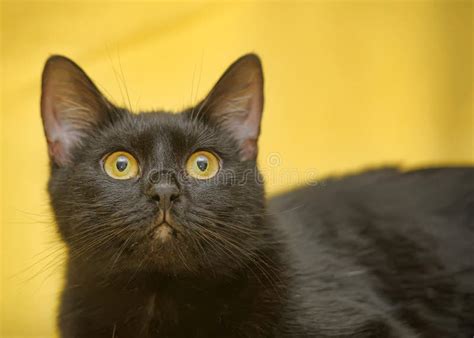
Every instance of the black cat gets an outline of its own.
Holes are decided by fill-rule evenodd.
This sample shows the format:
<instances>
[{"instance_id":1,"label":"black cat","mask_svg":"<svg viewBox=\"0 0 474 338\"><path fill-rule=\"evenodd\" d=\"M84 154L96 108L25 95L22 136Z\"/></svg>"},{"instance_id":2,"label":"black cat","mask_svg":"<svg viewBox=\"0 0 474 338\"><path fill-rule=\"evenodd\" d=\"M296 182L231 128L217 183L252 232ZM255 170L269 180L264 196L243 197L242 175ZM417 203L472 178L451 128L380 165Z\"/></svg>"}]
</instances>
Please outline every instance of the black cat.
<instances>
[{"instance_id":1,"label":"black cat","mask_svg":"<svg viewBox=\"0 0 474 338\"><path fill-rule=\"evenodd\" d=\"M263 74L257 55L245 55L228 69L205 99L195 107L176 114L157 112L134 114L109 102L80 68L66 57L54 56L47 61L43 75L41 108L51 161L50 196L59 231L69 250L66 281L59 316L61 337L220 337L469 337L474 335L474 168L431 169L403 172L393 169L381 169L339 179L330 179L318 185L299 189L266 201L261 177L256 167L257 147L263 104Z\"/></svg>"}]
</instances>

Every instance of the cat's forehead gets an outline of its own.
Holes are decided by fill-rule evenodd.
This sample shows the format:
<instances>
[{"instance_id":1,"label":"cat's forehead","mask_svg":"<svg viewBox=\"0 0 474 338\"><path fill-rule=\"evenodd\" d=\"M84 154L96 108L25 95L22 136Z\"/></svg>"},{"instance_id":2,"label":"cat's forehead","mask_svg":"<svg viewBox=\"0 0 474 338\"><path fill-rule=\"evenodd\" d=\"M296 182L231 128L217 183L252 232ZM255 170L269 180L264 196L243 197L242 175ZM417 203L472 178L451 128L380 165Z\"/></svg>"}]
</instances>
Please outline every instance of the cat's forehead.
<instances>
[{"instance_id":1,"label":"cat's forehead","mask_svg":"<svg viewBox=\"0 0 474 338\"><path fill-rule=\"evenodd\" d=\"M152 112L144 112L136 114L130 114L118 124L108 133L107 138L111 143L117 143L117 147L123 146L131 151L138 152L144 156L154 156L164 158L174 157L187 154L201 148L218 148L222 141L222 137L218 131L204 123L191 117L184 113Z\"/></svg>"}]
</instances>

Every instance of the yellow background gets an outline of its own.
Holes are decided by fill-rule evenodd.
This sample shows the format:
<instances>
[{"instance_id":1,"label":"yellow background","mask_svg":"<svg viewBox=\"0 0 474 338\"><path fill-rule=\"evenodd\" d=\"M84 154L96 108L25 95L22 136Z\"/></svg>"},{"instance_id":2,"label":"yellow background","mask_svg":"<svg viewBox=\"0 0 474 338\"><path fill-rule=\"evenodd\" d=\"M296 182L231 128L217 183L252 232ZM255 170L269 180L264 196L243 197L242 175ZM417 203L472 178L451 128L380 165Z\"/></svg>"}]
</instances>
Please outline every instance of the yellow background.
<instances>
[{"instance_id":1,"label":"yellow background","mask_svg":"<svg viewBox=\"0 0 474 338\"><path fill-rule=\"evenodd\" d=\"M269 181L269 191L273 192L304 182L304 173L316 171L318 177L331 173L340 173L383 164L397 164L408 167L436 164L474 164L474 150L472 43L472 2L440 1L363 2L359 1L302 3L290 2L259 3L145 2L16 2L1 2L1 81L1 187L2 197L1 268L2 337L52 337L54 330L54 317L61 280L61 246L56 239L45 190L48 173L48 160L39 113L40 75L44 61L52 52L67 55L79 63L116 103L128 104L124 88L125 81L133 109L163 108L177 110L200 99L230 63L243 53L254 51L262 56L266 78L266 97L260 162ZM279 166L268 163L276 156ZM295 173L289 178L281 178L289 171Z\"/></svg>"}]
</instances>

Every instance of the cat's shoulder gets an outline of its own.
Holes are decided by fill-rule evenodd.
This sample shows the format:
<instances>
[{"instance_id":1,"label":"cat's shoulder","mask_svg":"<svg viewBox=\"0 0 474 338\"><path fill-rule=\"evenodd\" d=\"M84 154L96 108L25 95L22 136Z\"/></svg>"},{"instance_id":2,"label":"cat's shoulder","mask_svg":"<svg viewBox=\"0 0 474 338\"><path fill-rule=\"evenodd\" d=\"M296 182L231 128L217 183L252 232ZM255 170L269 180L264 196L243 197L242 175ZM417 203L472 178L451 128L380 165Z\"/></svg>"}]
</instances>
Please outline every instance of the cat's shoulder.
<instances>
[{"instance_id":1,"label":"cat's shoulder","mask_svg":"<svg viewBox=\"0 0 474 338\"><path fill-rule=\"evenodd\" d=\"M376 204L381 200L405 202L409 199L424 199L426 203L437 205L443 200L457 200L461 197L466 201L474 202L474 166L466 166L462 167L439 167L410 170L403 170L397 167L388 167L378 168L341 176L332 176L316 180L305 185L273 196L269 202L270 208L276 210L301 209L318 207L319 208L341 206L349 204L358 206Z\"/></svg>"}]
</instances>

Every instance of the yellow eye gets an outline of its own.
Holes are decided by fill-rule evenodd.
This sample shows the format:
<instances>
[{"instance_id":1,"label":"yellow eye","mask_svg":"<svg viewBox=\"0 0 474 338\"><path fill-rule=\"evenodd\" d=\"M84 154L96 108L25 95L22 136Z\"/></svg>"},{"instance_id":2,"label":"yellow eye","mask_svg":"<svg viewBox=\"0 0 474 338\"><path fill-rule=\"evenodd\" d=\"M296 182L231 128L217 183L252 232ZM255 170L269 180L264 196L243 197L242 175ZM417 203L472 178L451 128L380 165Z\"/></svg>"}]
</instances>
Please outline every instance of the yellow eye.
<instances>
[{"instance_id":1,"label":"yellow eye","mask_svg":"<svg viewBox=\"0 0 474 338\"><path fill-rule=\"evenodd\" d=\"M217 157L211 153L206 151L198 151L190 156L187 162L186 167L188 174L195 178L200 179L208 179L216 175L219 170L219 161Z\"/></svg>"},{"instance_id":2,"label":"yellow eye","mask_svg":"<svg viewBox=\"0 0 474 338\"><path fill-rule=\"evenodd\" d=\"M124 180L132 178L137 176L139 169L138 164L135 158L130 154L126 152L122 151L118 151L111 154L106 157L104 163L104 169L109 176L115 179Z\"/></svg>"}]
</instances>

